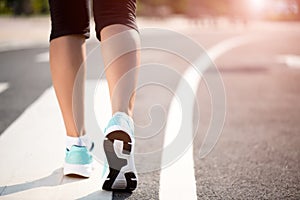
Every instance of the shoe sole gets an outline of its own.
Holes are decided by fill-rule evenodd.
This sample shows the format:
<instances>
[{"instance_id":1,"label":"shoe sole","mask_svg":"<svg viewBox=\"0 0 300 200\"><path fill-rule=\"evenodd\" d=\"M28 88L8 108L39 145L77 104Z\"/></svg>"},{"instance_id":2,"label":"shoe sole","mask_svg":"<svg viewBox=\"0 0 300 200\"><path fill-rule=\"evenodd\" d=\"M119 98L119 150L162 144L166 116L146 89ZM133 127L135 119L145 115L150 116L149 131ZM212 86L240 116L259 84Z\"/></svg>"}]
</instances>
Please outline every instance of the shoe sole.
<instances>
[{"instance_id":1,"label":"shoe sole","mask_svg":"<svg viewBox=\"0 0 300 200\"><path fill-rule=\"evenodd\" d=\"M77 175L82 177L89 178L91 176L93 169L92 163L90 164L81 165L79 164L73 164L65 163L64 166L64 175Z\"/></svg>"},{"instance_id":2,"label":"shoe sole","mask_svg":"<svg viewBox=\"0 0 300 200\"><path fill-rule=\"evenodd\" d=\"M118 140L123 142L123 146L122 153L126 155L130 155L132 152L132 143L131 139L129 135L122 131L114 131L106 136L106 138L103 143L104 149L109 167L109 173L102 187L103 190L112 191L132 191L136 189L137 185L137 179L136 174L132 171L131 171L124 173L124 178L122 179L117 179L117 178L123 167L125 167L128 163L129 158L127 159L118 157L114 147L114 143L117 139Z\"/></svg>"}]
</instances>

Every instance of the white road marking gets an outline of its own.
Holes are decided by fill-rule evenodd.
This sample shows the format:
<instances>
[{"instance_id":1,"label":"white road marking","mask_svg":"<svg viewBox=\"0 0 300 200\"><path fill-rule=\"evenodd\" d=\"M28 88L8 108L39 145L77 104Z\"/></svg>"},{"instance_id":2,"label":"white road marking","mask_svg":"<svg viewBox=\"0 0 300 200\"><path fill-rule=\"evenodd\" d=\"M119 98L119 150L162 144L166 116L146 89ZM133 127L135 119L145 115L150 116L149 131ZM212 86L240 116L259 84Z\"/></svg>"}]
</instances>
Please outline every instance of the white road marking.
<instances>
[{"instance_id":1,"label":"white road marking","mask_svg":"<svg viewBox=\"0 0 300 200\"><path fill-rule=\"evenodd\" d=\"M49 52L47 51L48 52L41 53L35 56L35 62L40 63L45 62L49 62Z\"/></svg>"},{"instance_id":2,"label":"white road marking","mask_svg":"<svg viewBox=\"0 0 300 200\"><path fill-rule=\"evenodd\" d=\"M193 149L193 145L191 145L181 158L180 158L173 164L165 168L161 169L159 196L161 200L170 199L176 200L177 199L188 199L190 200L197 199L196 184L194 169ZM178 125L181 120L177 118L182 115L180 108L176 99L176 96L181 96L186 93L185 83L187 82L192 90L193 90L194 96L189 96L184 99L185 106L183 106L186 114L184 116L190 124L183 126L186 128L185 133L188 140L192 141L193 135L193 125L194 97L201 79L201 77L195 70L193 66L190 66L184 74L180 82L170 105L165 133L164 147L166 147L176 138L178 131ZM246 43L250 42L254 38L246 37L236 37L222 42L208 50L208 54L212 60L214 60L223 54L232 49ZM205 71L209 67L206 56L200 58L195 62L195 66L202 66L201 71ZM164 161L169 159L169 155L164 150L162 157L162 163L166 163Z\"/></svg>"},{"instance_id":3,"label":"white road marking","mask_svg":"<svg viewBox=\"0 0 300 200\"><path fill-rule=\"evenodd\" d=\"M97 160L101 163L105 160L104 156L103 144L102 142L104 138L104 134L102 132L106 126L111 116L111 106L109 92L108 88L108 84L106 80L99 80L101 81L93 80L88 80L86 85L85 104L85 118L86 130L90 138L94 141L95 145L93 152Z\"/></svg>"},{"instance_id":4,"label":"white road marking","mask_svg":"<svg viewBox=\"0 0 300 200\"><path fill-rule=\"evenodd\" d=\"M9 83L5 82L0 82L0 93L1 93L8 89L9 87Z\"/></svg>"},{"instance_id":5,"label":"white road marking","mask_svg":"<svg viewBox=\"0 0 300 200\"><path fill-rule=\"evenodd\" d=\"M281 55L277 57L277 61L286 65L291 68L293 68L300 69L300 55Z\"/></svg>"},{"instance_id":6,"label":"white road marking","mask_svg":"<svg viewBox=\"0 0 300 200\"><path fill-rule=\"evenodd\" d=\"M48 89L13 122L0 136L0 158L1 156L0 169L1 173L0 180L0 193L1 199L76 199L80 198L87 199L112 199L112 193L100 190L102 180L101 178L103 165L98 162L95 163L95 168L94 173L91 178L82 180L74 179L63 176L62 169L64 157L65 142L64 134L65 132L62 118L53 88ZM91 88L94 83L87 80L87 87Z\"/></svg>"},{"instance_id":7,"label":"white road marking","mask_svg":"<svg viewBox=\"0 0 300 200\"><path fill-rule=\"evenodd\" d=\"M92 178L81 181L67 180L62 182L62 178L61 169L64 155L60 152L64 150L64 136L60 133L64 132L63 122L55 96L53 88L50 88L21 115L0 137L0 156L2 160L0 163L1 176L0 183L1 194L9 198L25 198L40 197L52 199L62 197L68 199L84 197L91 198L95 197L105 199L112 199L112 193L99 190L99 177L96 173L103 170L96 169ZM160 199L177 199L181 197L184 199L196 199L196 187L194 171L193 152L192 145L179 160L174 164L167 168L162 170L160 184ZM176 101L173 97L168 117L165 140L166 144L175 138L171 128L176 122L173 117L180 116L180 110L176 109ZM222 43L209 51L212 58L215 58L232 48L236 47L246 40L235 40ZM193 68L189 68L183 76L188 81L195 94L200 78L193 70ZM48 52L39 55L35 58L37 62L48 62ZM108 107L110 101L104 100L100 103L105 107ZM192 128L186 132L187 138L192 136ZM192 115L194 99L191 99L190 110ZM184 92L179 90L182 88L179 83L177 93ZM98 163L95 168L101 168L103 166ZM201 65L202 61L200 60L196 63ZM87 81L87 88L91 87ZM167 156L163 154L163 160ZM102 85L107 84L103 81ZM8 157L7 152L11 153ZM74 187L79 189L73 190ZM20 150L16 152L16 148ZM94 106L97 110L97 105Z\"/></svg>"}]
</instances>

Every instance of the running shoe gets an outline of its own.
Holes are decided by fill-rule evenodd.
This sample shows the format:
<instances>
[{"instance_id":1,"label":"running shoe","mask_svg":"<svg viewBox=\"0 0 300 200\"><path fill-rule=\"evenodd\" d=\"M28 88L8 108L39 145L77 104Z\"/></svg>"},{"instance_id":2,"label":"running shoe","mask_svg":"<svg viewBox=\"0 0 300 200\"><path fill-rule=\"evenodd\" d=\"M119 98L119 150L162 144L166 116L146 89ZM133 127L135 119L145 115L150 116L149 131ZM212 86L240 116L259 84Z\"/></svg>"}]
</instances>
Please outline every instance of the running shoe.
<instances>
[{"instance_id":1,"label":"running shoe","mask_svg":"<svg viewBox=\"0 0 300 200\"><path fill-rule=\"evenodd\" d=\"M76 175L84 177L90 177L93 169L92 162L93 162L93 158L90 152L90 150L88 150L86 146L81 146L73 145L70 149L66 149L66 154L64 168L64 175Z\"/></svg>"},{"instance_id":2,"label":"running shoe","mask_svg":"<svg viewBox=\"0 0 300 200\"><path fill-rule=\"evenodd\" d=\"M103 145L106 156L107 161L109 168L109 172L107 177L102 187L103 190L109 190L107 191L117 190L132 191L136 189L137 185L137 173L135 168L134 159L134 144L135 142L133 133L134 131L134 126L133 121L127 114L120 112L116 112L113 116L109 122L107 127L104 132L105 136Z\"/></svg>"}]
</instances>

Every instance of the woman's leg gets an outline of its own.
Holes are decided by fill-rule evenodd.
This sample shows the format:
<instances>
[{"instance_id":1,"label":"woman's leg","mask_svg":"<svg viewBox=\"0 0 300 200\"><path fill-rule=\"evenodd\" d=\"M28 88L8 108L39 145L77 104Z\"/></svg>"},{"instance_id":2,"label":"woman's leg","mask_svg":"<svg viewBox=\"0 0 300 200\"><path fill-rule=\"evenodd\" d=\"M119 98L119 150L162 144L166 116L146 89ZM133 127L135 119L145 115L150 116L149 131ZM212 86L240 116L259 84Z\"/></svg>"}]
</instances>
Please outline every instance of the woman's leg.
<instances>
[{"instance_id":1,"label":"woman's leg","mask_svg":"<svg viewBox=\"0 0 300 200\"><path fill-rule=\"evenodd\" d=\"M65 0L61 1L57 0L49 0L51 19L50 52L50 65L53 83L63 118L67 135L66 138L66 151L64 163L64 175L75 174L80 176L89 177L92 172L92 164L93 158L89 151L93 148L93 143L90 142L86 136L83 136L85 132L84 121L84 103L85 57L85 41L89 36L89 17L88 0L77 0L75 4L72 0Z\"/></svg>"},{"instance_id":2,"label":"woman's leg","mask_svg":"<svg viewBox=\"0 0 300 200\"><path fill-rule=\"evenodd\" d=\"M139 52L134 49L139 49L140 41L139 35L137 31L138 29L136 22L136 0L93 0L93 11L96 28L96 34L98 39L101 40L101 48L105 66L106 77L108 81L112 106L112 113L119 112L123 112L131 116L132 116L135 93L134 93L137 80L137 70L135 70L139 64ZM125 55L119 56L121 50L128 49L135 50ZM126 74L128 75L122 79L121 77ZM118 34L125 31L127 32L124 34ZM113 41L118 40L118 43ZM114 62L111 62L113 58Z\"/></svg>"},{"instance_id":3,"label":"woman's leg","mask_svg":"<svg viewBox=\"0 0 300 200\"><path fill-rule=\"evenodd\" d=\"M51 40L50 45L50 64L52 76L53 84L60 107L62 113L67 135L73 137L78 137L83 135L85 131L84 124L84 90L85 68L84 62L85 58L85 38L80 35L67 35Z\"/></svg>"},{"instance_id":4,"label":"woman's leg","mask_svg":"<svg viewBox=\"0 0 300 200\"><path fill-rule=\"evenodd\" d=\"M81 35L67 35L51 40L50 47L50 62L53 84L63 117L64 122L67 134L66 141L66 154L64 166L64 175L74 174L85 177L90 177L92 170L92 163L93 159L89 151L93 146L91 144L83 134L85 133L84 122L84 92L85 70L85 66L84 62L85 58L85 38Z\"/></svg>"},{"instance_id":5,"label":"woman's leg","mask_svg":"<svg viewBox=\"0 0 300 200\"><path fill-rule=\"evenodd\" d=\"M109 88L112 107L112 113L119 112L124 112L132 117L134 104L135 96L135 91L137 82L138 74L138 68L140 60L139 49L140 42L139 35L136 31L132 31L131 28L125 25L117 24L113 24L115 25L110 25L102 29L101 33L103 58L104 59L106 76L108 82ZM121 49L125 49L129 46L132 51L123 55L118 55ZM116 35L117 40L123 40L122 31L127 35L124 36L125 42L114 42L112 36ZM127 47L121 46L126 45ZM123 31L128 31L126 33Z\"/></svg>"},{"instance_id":6,"label":"woman's leg","mask_svg":"<svg viewBox=\"0 0 300 200\"><path fill-rule=\"evenodd\" d=\"M135 95L135 91L137 82L138 68L140 60L139 53L140 40L135 19L136 0L94 0L93 3L94 18L96 26L96 31L97 37L101 42L101 49L105 67L106 78L108 82L110 94L113 115L104 131L105 138L103 142L104 150L109 167L109 172L106 179L103 184L102 189L107 190L111 190L115 189L133 191L137 186L137 174L134 163L134 123L132 118ZM120 148L124 149L120 152L126 157L119 158L116 152L119 152Z\"/></svg>"},{"instance_id":7,"label":"woman's leg","mask_svg":"<svg viewBox=\"0 0 300 200\"><path fill-rule=\"evenodd\" d=\"M102 55L104 60L106 76L108 83L110 94L113 115L106 128L104 133L106 137L104 141L104 149L109 166L109 173L106 180L103 184L102 189L107 190L117 189L120 190L127 190L131 191L136 189L137 185L137 174L134 162L134 147L135 143L134 138L134 123L131 117L133 113L133 109L135 97L135 92L138 74L138 68L140 60L139 50L140 41L138 32L125 25L115 24L104 27L101 32L102 46ZM116 152L118 152L117 148L123 148L122 153L126 158L119 158ZM116 147L116 141L122 142L123 146ZM122 54L128 52L130 49L129 53Z\"/></svg>"}]
</instances>

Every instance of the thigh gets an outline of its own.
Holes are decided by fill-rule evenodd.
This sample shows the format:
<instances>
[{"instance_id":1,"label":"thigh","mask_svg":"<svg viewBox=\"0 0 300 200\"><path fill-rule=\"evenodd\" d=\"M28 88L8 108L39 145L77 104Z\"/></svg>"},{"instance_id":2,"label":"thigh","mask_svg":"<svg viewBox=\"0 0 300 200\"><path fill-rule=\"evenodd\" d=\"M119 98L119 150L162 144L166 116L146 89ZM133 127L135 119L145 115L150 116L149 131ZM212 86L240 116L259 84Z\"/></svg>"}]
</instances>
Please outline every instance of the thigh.
<instances>
[{"instance_id":1,"label":"thigh","mask_svg":"<svg viewBox=\"0 0 300 200\"><path fill-rule=\"evenodd\" d=\"M78 34L82 35L87 38L89 37L89 7L88 0L49 0L50 11L51 17L51 31L50 40L54 39L61 36L74 34Z\"/></svg>"},{"instance_id":2,"label":"thigh","mask_svg":"<svg viewBox=\"0 0 300 200\"><path fill-rule=\"evenodd\" d=\"M101 40L100 35L100 31L106 26L114 24L121 24L129 26L131 28L138 30L136 23L136 0L93 0L93 8L94 18L96 26L96 34L98 39Z\"/></svg>"}]
</instances>

